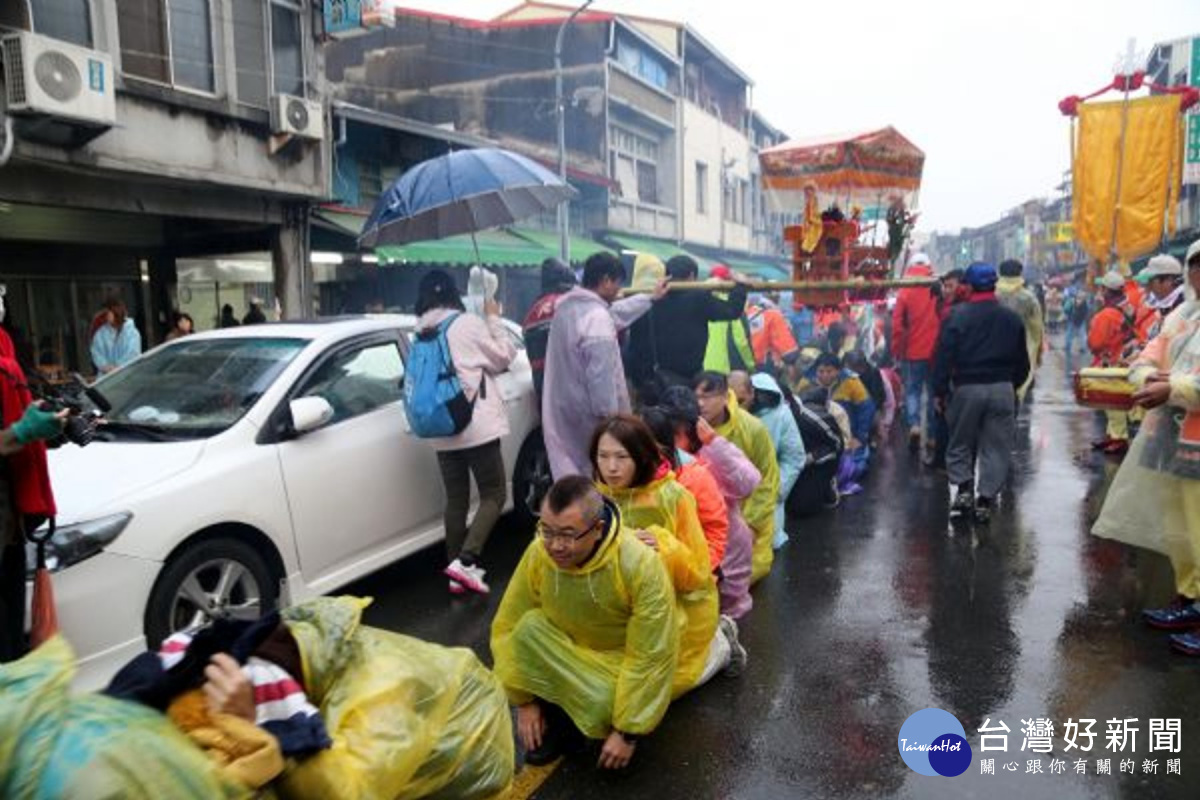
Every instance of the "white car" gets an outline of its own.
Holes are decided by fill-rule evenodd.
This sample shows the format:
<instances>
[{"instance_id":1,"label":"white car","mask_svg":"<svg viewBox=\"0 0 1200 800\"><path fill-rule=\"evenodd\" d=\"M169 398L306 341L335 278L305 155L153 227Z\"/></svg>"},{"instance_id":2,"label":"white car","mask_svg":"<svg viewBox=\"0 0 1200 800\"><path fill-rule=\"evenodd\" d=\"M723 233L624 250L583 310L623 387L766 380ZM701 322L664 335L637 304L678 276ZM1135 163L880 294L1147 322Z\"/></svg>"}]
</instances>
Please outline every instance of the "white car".
<instances>
[{"instance_id":1,"label":"white car","mask_svg":"<svg viewBox=\"0 0 1200 800\"><path fill-rule=\"evenodd\" d=\"M414 317L393 315L301 324L283 323L200 333L161 346L95 384L112 406L95 441L83 448L70 443L50 452L50 473L60 512L50 554L59 625L80 659L79 687L101 687L123 663L173 632L221 616L252 620L277 605L327 593L443 539L443 489L434 449L410 433L402 401L402 379ZM518 511L528 513L548 475L529 363L522 348L510 371L499 378L511 428L502 451ZM507 324L515 342L521 343L520 327Z\"/></svg>"}]
</instances>

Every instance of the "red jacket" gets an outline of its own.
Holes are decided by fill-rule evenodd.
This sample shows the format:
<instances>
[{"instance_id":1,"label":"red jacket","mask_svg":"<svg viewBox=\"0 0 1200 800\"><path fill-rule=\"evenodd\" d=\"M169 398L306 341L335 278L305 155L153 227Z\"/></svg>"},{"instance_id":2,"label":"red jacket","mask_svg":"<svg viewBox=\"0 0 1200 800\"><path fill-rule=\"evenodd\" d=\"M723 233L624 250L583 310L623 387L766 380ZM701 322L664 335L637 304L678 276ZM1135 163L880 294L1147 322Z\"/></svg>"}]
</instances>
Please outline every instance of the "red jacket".
<instances>
[{"instance_id":1,"label":"red jacket","mask_svg":"<svg viewBox=\"0 0 1200 800\"><path fill-rule=\"evenodd\" d=\"M895 357L902 361L927 361L933 358L936 347L940 324L936 298L928 286L900 289L893 312L892 350ZM932 269L922 264L908 268L905 277L911 278L932 277Z\"/></svg>"},{"instance_id":2,"label":"red jacket","mask_svg":"<svg viewBox=\"0 0 1200 800\"><path fill-rule=\"evenodd\" d=\"M56 508L47 465L45 444L39 441L28 444L7 459L15 510L21 515L55 516ZM0 427L6 428L18 421L32 400L24 372L15 359L15 349L8 334L0 329Z\"/></svg>"}]
</instances>

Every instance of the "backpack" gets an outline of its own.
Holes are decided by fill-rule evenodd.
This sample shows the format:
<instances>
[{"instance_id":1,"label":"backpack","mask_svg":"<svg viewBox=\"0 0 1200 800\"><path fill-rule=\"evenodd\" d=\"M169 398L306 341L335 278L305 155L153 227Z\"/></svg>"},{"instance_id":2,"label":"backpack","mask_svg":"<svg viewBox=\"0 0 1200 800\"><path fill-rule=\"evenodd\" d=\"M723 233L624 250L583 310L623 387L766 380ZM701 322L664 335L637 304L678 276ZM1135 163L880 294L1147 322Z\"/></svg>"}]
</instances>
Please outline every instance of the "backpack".
<instances>
[{"instance_id":1,"label":"backpack","mask_svg":"<svg viewBox=\"0 0 1200 800\"><path fill-rule=\"evenodd\" d=\"M450 316L434 328L417 332L411 345L403 391L406 415L412 432L419 438L449 437L462 432L470 423L473 414L474 400L468 400L453 363L446 335L448 328L461 315L456 313ZM481 382L479 395L483 397L486 377Z\"/></svg>"}]
</instances>

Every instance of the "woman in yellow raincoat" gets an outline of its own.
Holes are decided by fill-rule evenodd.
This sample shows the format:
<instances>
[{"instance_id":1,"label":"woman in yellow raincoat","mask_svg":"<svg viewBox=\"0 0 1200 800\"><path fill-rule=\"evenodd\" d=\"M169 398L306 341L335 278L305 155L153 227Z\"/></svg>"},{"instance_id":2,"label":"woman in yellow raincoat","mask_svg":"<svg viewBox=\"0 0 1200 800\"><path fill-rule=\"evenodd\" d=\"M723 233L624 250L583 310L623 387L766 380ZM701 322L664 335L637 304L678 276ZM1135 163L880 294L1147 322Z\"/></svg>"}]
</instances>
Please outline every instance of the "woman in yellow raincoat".
<instances>
[{"instance_id":1,"label":"woman in yellow raincoat","mask_svg":"<svg viewBox=\"0 0 1200 800\"><path fill-rule=\"evenodd\" d=\"M719 595L710 562L707 541L698 516L695 498L678 482L663 458L653 433L639 418L619 414L600 424L593 435L590 450L597 488L619 507L624 523L645 545L658 552L670 576L677 595L682 625L679 662L672 693L675 698L707 681L720 669L736 675L745 663L746 654L737 639L737 625L731 618L719 616Z\"/></svg>"},{"instance_id":2,"label":"woman in yellow raincoat","mask_svg":"<svg viewBox=\"0 0 1200 800\"><path fill-rule=\"evenodd\" d=\"M774 557L773 544L775 533L775 511L780 489L780 469L770 433L760 420L752 414L741 409L736 397L729 388L727 376L713 372L704 372L697 377L694 386L702 417L713 427L718 435L730 441L741 450L760 472L762 479L757 487L742 504L742 514L754 533L754 549L751 581L756 583L770 572Z\"/></svg>"},{"instance_id":3,"label":"woman in yellow raincoat","mask_svg":"<svg viewBox=\"0 0 1200 800\"><path fill-rule=\"evenodd\" d=\"M1139 406L1150 410L1112 485L1093 531L1096 535L1155 550L1170 557L1179 599L1169 607L1144 611L1144 620L1155 629L1186 631L1200 626L1200 298L1200 240L1191 245L1187 254L1187 300L1166 318L1159 333L1133 362L1129 381L1140 390L1133 397ZM1183 633L1169 637L1172 648L1188 655L1200 656L1200 634Z\"/></svg>"}]
</instances>

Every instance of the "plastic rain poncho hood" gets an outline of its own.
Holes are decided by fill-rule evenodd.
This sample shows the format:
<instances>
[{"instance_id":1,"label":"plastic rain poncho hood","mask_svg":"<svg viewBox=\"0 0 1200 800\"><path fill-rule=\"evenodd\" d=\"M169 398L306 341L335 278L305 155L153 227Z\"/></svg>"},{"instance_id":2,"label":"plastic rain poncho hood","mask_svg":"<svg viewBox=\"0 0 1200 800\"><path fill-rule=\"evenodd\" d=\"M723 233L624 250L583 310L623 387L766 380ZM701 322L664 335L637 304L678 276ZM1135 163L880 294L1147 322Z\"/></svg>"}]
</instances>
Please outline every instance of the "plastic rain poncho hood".
<instances>
[{"instance_id":1,"label":"plastic rain poncho hood","mask_svg":"<svg viewBox=\"0 0 1200 800\"><path fill-rule=\"evenodd\" d=\"M768 430L774 447L779 470L779 489L775 512L775 530L777 535L784 529L786 500L796 483L807 461L806 453L799 429L791 410L783 399L783 393L775 378L765 373L756 373L752 378L752 385L757 390L771 393L779 397L781 402L776 407L759 410L756 415Z\"/></svg>"}]
</instances>

